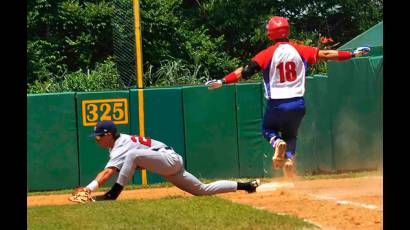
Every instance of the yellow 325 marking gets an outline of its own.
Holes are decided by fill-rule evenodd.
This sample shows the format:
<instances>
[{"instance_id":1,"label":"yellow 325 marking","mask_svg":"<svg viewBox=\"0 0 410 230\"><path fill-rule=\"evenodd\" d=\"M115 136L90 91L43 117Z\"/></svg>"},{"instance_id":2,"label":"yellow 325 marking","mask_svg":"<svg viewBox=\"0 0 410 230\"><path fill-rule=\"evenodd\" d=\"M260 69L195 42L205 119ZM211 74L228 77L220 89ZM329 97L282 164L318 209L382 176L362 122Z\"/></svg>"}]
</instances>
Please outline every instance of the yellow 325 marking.
<instances>
[{"instance_id":1,"label":"yellow 325 marking","mask_svg":"<svg viewBox=\"0 0 410 230\"><path fill-rule=\"evenodd\" d=\"M94 126L98 121L105 120L112 120L116 124L128 124L128 101L125 97L120 99L109 99L87 100L82 100L82 110L83 126Z\"/></svg>"}]
</instances>

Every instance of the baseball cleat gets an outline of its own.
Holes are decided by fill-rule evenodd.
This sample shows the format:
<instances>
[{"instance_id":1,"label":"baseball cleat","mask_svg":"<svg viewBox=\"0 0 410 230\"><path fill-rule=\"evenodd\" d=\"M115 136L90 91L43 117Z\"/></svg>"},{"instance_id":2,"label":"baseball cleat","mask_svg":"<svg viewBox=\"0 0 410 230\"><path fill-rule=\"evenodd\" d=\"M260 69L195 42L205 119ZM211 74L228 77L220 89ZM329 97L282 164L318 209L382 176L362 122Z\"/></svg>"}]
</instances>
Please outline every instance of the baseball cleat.
<instances>
[{"instance_id":1,"label":"baseball cleat","mask_svg":"<svg viewBox=\"0 0 410 230\"><path fill-rule=\"evenodd\" d=\"M295 163L293 159L289 158L287 160L286 158L283 168L283 172L284 176L290 178L295 176Z\"/></svg>"},{"instance_id":2,"label":"baseball cleat","mask_svg":"<svg viewBox=\"0 0 410 230\"><path fill-rule=\"evenodd\" d=\"M280 139L277 140L276 141L274 149L275 147L274 155L272 158L272 165L274 169L280 168L283 166L283 162L285 159L285 155L287 146L286 142Z\"/></svg>"},{"instance_id":3,"label":"baseball cleat","mask_svg":"<svg viewBox=\"0 0 410 230\"><path fill-rule=\"evenodd\" d=\"M250 186L250 188L246 190L248 193L252 193L256 192L256 188L260 185L260 179L257 179L249 182Z\"/></svg>"}]
</instances>

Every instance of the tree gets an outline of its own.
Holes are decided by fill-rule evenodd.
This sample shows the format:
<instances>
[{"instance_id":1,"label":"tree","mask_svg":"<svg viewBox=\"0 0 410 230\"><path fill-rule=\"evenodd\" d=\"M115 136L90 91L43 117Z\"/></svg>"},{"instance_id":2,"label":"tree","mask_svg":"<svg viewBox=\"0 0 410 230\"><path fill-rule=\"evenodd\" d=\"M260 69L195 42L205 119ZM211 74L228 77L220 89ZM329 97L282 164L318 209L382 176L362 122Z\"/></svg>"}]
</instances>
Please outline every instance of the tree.
<instances>
[{"instance_id":1,"label":"tree","mask_svg":"<svg viewBox=\"0 0 410 230\"><path fill-rule=\"evenodd\" d=\"M220 78L271 44L266 35L266 23L272 15L280 15L288 18L291 26L290 38L307 45L320 45L320 36L332 37L336 44L341 45L355 37L383 19L383 0L280 0L276 1L256 0L237 0L233 1L221 0L142 0L140 4L142 47L145 78L145 86L181 84L198 84L206 78ZM118 31L125 38L116 43L119 52L134 52L134 48L130 49L134 44L133 33L123 34L121 29L126 24L132 28L132 0L119 0L129 5L125 13L123 24L113 21L113 15L118 14L112 0L29 0L28 5L27 24L28 84L57 83L68 81L66 77L73 77L72 73L87 73L114 55L113 64L110 68L122 70L122 64L135 65L134 57L127 56L131 61L123 60L122 56L114 54L113 39L113 31ZM326 64L311 70L310 74L326 70ZM119 83L118 87L128 87ZM188 71L191 75L181 74ZM181 76L171 77L176 74ZM83 80L87 78L75 78ZM171 69L175 72L166 71Z\"/></svg>"},{"instance_id":2,"label":"tree","mask_svg":"<svg viewBox=\"0 0 410 230\"><path fill-rule=\"evenodd\" d=\"M61 74L81 69L94 68L96 63L105 60L107 56L112 55L112 41L110 17L113 9L109 2L103 0L99 1L86 1L64 0L49 1L43 0L33 0L28 3L27 25L28 41L28 82L29 84L36 80L41 81L45 78L54 77L61 78Z\"/></svg>"}]
</instances>

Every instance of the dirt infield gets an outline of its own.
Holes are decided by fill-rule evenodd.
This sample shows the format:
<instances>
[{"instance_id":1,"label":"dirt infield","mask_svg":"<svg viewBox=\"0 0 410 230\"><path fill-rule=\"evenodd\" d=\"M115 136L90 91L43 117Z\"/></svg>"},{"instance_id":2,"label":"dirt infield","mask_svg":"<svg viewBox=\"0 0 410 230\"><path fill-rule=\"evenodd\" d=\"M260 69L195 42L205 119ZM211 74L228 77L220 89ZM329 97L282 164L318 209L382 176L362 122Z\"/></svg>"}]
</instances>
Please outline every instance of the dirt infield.
<instances>
[{"instance_id":1,"label":"dirt infield","mask_svg":"<svg viewBox=\"0 0 410 230\"><path fill-rule=\"evenodd\" d=\"M383 177L377 176L337 179L300 180L284 181L283 179L267 180L259 187L256 193L250 194L243 192L221 194L217 196L236 202L253 206L257 208L279 213L296 215L325 229L337 229L378 230L383 228ZM174 187L168 187L166 188L156 188L133 190L126 190L120 195L119 199L157 199L165 197L187 197L191 195ZM62 194L58 195L49 195L27 196L27 206L44 205L53 205L76 204L68 201L69 194Z\"/></svg>"}]
</instances>

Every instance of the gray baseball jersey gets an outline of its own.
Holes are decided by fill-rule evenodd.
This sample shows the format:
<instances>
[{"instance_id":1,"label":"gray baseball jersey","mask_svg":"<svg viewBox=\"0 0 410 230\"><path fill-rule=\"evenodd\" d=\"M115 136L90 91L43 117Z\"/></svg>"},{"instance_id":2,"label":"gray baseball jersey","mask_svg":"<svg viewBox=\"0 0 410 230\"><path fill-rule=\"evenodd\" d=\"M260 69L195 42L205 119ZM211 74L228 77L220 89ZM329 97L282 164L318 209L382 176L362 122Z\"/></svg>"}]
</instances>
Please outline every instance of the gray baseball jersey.
<instances>
[{"instance_id":1,"label":"gray baseball jersey","mask_svg":"<svg viewBox=\"0 0 410 230\"><path fill-rule=\"evenodd\" d=\"M122 167L125 158L129 151L139 149L148 149L164 147L166 146L164 143L144 137L128 135L124 134L120 134L120 137L116 139L113 147L109 151L109 155L110 159L104 168L114 167L120 170Z\"/></svg>"},{"instance_id":2,"label":"gray baseball jersey","mask_svg":"<svg viewBox=\"0 0 410 230\"><path fill-rule=\"evenodd\" d=\"M114 146L109 151L110 159L106 165L106 168L110 167L114 167L120 170L118 176L117 183L124 186L131 180L135 170L143 168L160 175L179 188L194 195L210 195L219 193L232 192L237 191L237 182L233 181L222 180L207 184L202 183L194 176L185 170L183 164L183 158L172 149L161 142L153 139L143 137L124 134L120 134L120 136L115 142Z\"/></svg>"}]
</instances>

